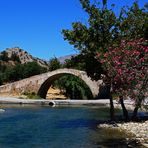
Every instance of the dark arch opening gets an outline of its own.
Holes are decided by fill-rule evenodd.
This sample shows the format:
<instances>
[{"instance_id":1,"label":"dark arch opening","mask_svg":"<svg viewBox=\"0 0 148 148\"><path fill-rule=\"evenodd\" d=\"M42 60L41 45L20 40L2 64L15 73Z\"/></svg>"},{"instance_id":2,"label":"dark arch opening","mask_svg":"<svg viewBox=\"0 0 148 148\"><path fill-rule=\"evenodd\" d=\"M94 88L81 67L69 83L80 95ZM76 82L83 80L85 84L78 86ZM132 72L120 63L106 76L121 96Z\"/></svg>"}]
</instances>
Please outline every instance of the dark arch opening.
<instances>
[{"instance_id":1,"label":"dark arch opening","mask_svg":"<svg viewBox=\"0 0 148 148\"><path fill-rule=\"evenodd\" d=\"M55 104L52 100L51 103L50 101L48 105L54 107L55 105Z\"/></svg>"},{"instance_id":2,"label":"dark arch opening","mask_svg":"<svg viewBox=\"0 0 148 148\"><path fill-rule=\"evenodd\" d=\"M86 85L85 81L80 78L79 77L72 74L69 74L65 73L67 74L63 73L59 73L61 74L57 74L50 77L42 84L38 92L38 95L42 98L46 99L46 97L48 90L54 82L54 81L59 79L63 76L68 75L70 75L79 79L82 81L83 81L83 83L87 86L90 93L90 97L91 95L90 99L94 98L93 97L91 90L87 84Z\"/></svg>"}]
</instances>

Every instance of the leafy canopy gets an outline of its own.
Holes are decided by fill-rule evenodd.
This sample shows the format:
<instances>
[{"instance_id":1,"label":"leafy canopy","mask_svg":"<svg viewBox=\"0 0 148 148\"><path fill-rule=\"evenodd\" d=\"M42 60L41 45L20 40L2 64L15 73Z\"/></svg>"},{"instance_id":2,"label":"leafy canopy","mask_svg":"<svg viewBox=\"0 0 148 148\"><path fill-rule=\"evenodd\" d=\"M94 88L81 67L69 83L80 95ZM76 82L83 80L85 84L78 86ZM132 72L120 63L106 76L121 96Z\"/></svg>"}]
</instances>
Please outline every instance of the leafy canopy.
<instances>
[{"instance_id":1,"label":"leafy canopy","mask_svg":"<svg viewBox=\"0 0 148 148\"><path fill-rule=\"evenodd\" d=\"M80 22L81 21L73 22L72 25L72 29L63 29L62 32L65 40L67 40L70 44L74 46L75 49L79 50L80 54L83 59L84 64L82 64L82 68L87 71L88 75L89 75L94 79L98 79L100 74L100 70L102 73L101 66L97 68L97 72L95 66L89 66L91 65L98 65L96 63L96 59L95 57L98 52L102 53L106 53L107 52L109 47L115 47L120 46L122 40L128 40L142 38L147 38L147 34L148 27L147 22L148 18L147 7L145 6L144 8L140 8L137 1L135 1L131 7L123 7L120 12L119 16L116 16L114 10L112 9L116 6L112 4L112 8L110 10L107 6L107 0L102 0L103 6L100 5L99 1L92 3L88 0L80 0L80 2L84 11L88 14L88 19L86 23ZM95 60L92 60L92 56L93 58ZM99 62L98 60L98 64L100 66Z\"/></svg>"}]
</instances>

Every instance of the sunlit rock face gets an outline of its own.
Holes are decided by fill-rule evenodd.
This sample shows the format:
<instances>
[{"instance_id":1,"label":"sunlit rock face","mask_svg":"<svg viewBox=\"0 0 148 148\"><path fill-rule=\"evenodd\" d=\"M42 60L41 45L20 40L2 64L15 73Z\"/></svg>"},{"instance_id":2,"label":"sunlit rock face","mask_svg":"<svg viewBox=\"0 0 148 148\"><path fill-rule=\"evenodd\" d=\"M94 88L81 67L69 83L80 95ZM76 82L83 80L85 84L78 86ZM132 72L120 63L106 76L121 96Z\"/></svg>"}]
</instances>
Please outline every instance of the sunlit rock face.
<instances>
[{"instance_id":1,"label":"sunlit rock face","mask_svg":"<svg viewBox=\"0 0 148 148\"><path fill-rule=\"evenodd\" d=\"M38 58L34 57L26 51L18 47L13 47L15 48L8 48L0 53L0 55L2 55L4 51L7 55L9 59L10 58L9 62L8 60L6 64L7 64L11 65L9 64L15 65L15 62L17 61L13 61L11 58L14 53L19 59L20 64L22 64L30 62L37 62L40 66L44 67L48 67L48 65L46 61Z\"/></svg>"}]
</instances>

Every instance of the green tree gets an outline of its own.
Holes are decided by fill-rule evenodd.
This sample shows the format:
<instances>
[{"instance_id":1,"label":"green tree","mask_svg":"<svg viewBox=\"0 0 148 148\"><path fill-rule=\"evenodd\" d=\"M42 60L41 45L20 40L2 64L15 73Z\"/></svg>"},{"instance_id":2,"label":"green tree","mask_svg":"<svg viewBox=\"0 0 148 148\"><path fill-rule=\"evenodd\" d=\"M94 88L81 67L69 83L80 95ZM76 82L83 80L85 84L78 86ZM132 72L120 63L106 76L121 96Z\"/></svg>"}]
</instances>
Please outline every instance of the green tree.
<instances>
[{"instance_id":1,"label":"green tree","mask_svg":"<svg viewBox=\"0 0 148 148\"><path fill-rule=\"evenodd\" d=\"M18 80L23 79L23 72L24 68L23 65L18 64L15 66L10 66L12 67L8 66L3 74L4 76L4 81L7 82L13 82Z\"/></svg>"},{"instance_id":2,"label":"green tree","mask_svg":"<svg viewBox=\"0 0 148 148\"><path fill-rule=\"evenodd\" d=\"M43 73L47 71L47 69L42 67L36 62L29 62L23 65L24 69L23 70L23 78L25 78L35 75Z\"/></svg>"},{"instance_id":3,"label":"green tree","mask_svg":"<svg viewBox=\"0 0 148 148\"><path fill-rule=\"evenodd\" d=\"M49 71L51 71L61 68L61 64L60 63L56 57L55 57L51 59L50 58L49 65Z\"/></svg>"},{"instance_id":4,"label":"green tree","mask_svg":"<svg viewBox=\"0 0 148 148\"><path fill-rule=\"evenodd\" d=\"M121 10L120 15L117 17L114 12L112 8L108 10L107 4L107 0L102 0L103 4L102 8L97 2L94 4L90 4L92 3L88 0L80 0L80 2L84 11L88 14L88 21L87 23L77 22L72 23L72 29L64 29L62 32L64 36L65 41L66 40L78 50L79 50L81 55L84 55L88 58L86 60L88 61L87 66L92 60L92 56L94 60L96 56L96 52L104 53L108 52L108 49L112 47L116 47L120 45L121 41L125 39L127 40L132 38L133 39L137 38L146 37L145 33L148 29L147 21L148 19L148 15L146 11L146 6L144 10L143 8L139 8L138 3L134 2L132 6L128 8L124 6ZM98 74L100 70L99 68L97 72L95 66L94 65L93 67L91 67L91 71L89 71L90 69L87 69L87 73L90 74L92 78L98 77L97 73ZM112 94L109 95L110 100L111 110L111 118L114 118L113 103L112 98ZM110 77L107 77L105 81L106 85L108 85L108 87L111 87L111 81ZM107 72L104 72L106 75L107 76ZM111 6L114 7L114 5ZM91 58L88 57L90 56Z\"/></svg>"},{"instance_id":5,"label":"green tree","mask_svg":"<svg viewBox=\"0 0 148 148\"><path fill-rule=\"evenodd\" d=\"M17 76L14 69L14 65L13 67L7 66L7 67L4 73L3 72L4 77L4 81L7 82L12 82L16 80Z\"/></svg>"},{"instance_id":6,"label":"green tree","mask_svg":"<svg viewBox=\"0 0 148 148\"><path fill-rule=\"evenodd\" d=\"M64 39L69 41L69 43L79 50L81 55L85 55L86 57L85 61L88 61L86 67L89 67L86 73L91 74L92 78L95 78L95 76L99 79L98 74L100 70L101 69L96 69L95 65L101 65L98 61L97 64L91 60L96 61L95 57L97 51L104 52L106 51L108 47L112 45L116 40L116 36L112 34L115 34L117 30L116 27L117 19L114 12L113 13L112 9L107 9L107 2L103 1L103 7L99 8L101 7L98 5L92 4L91 5L89 0L80 0L81 5L84 10L88 15L88 24L86 25L81 22L76 22L72 23L72 29L70 30L63 30L62 32L64 36ZM112 98L110 96L111 110L111 118L113 118L114 114L114 110ZM92 65L95 64L94 66Z\"/></svg>"},{"instance_id":7,"label":"green tree","mask_svg":"<svg viewBox=\"0 0 148 148\"><path fill-rule=\"evenodd\" d=\"M14 66L6 66L4 70L2 71L0 71L1 75L2 82L12 82L23 79L24 78L25 78L35 75L40 74L48 71L47 70L47 69L43 67L41 67L38 63L34 62L28 62L30 63L22 64L18 64Z\"/></svg>"},{"instance_id":8,"label":"green tree","mask_svg":"<svg viewBox=\"0 0 148 148\"><path fill-rule=\"evenodd\" d=\"M148 50L147 41L143 39L137 39L139 40L134 40L126 42L125 39L119 47L110 49L107 53L101 55L99 52L98 58L104 67L104 68L108 70L108 76L110 77L112 84L112 88L113 92L119 95L121 105L123 109L123 114L126 120L127 118L128 120L128 113L125 106L124 105L123 98L127 96L128 96L133 99L134 102L135 100L135 108L133 114L133 118L137 118L137 113L142 101L147 97L148 85L148 64L147 66L148 60Z\"/></svg>"},{"instance_id":9,"label":"green tree","mask_svg":"<svg viewBox=\"0 0 148 148\"><path fill-rule=\"evenodd\" d=\"M63 35L65 40L66 40L78 50L80 51L81 56L86 63L86 67L90 67L92 68L86 68L86 69L89 75L90 72L93 79L94 78L95 79L95 75L97 72L95 66L93 66L94 68L93 70L92 66L89 66L90 62L95 63L96 63L95 56L96 58L96 52L99 52L104 53L108 51L108 48L113 46L115 47L119 45L123 39L132 39L144 37L146 36L145 34L148 29L147 21L148 19L148 14L146 11L147 7L143 8L139 8L138 3L136 2L135 1L131 7L123 7L120 12L120 16L119 14L118 18L112 8L110 9L107 8L107 0L103 0L103 4L102 8L97 2L95 4L91 4L89 0L80 0L80 2L84 11L88 14L88 23L83 24L82 22L73 22L72 25L72 29L66 29L62 30ZM94 73L94 77L92 76L92 73ZM96 79L99 79L98 75ZM111 6L114 7L114 5ZM140 22L138 21L141 20ZM93 61L91 60L94 59ZM99 62L98 63L100 66ZM98 71L100 70L99 68Z\"/></svg>"},{"instance_id":10,"label":"green tree","mask_svg":"<svg viewBox=\"0 0 148 148\"><path fill-rule=\"evenodd\" d=\"M86 71L89 76L93 79L98 80L100 78L100 74L104 73L103 69L102 69L101 65L96 58L93 58L95 57L91 54L81 54L74 56L70 59L66 60L64 64L63 63L63 67L70 68L72 68L80 70Z\"/></svg>"},{"instance_id":11,"label":"green tree","mask_svg":"<svg viewBox=\"0 0 148 148\"><path fill-rule=\"evenodd\" d=\"M89 88L88 87L82 80L74 76L70 75L66 75L55 81L53 85L56 87L57 87L61 90L65 90L64 92L66 93L64 93L68 98L73 99L92 99L92 95Z\"/></svg>"},{"instance_id":12,"label":"green tree","mask_svg":"<svg viewBox=\"0 0 148 148\"><path fill-rule=\"evenodd\" d=\"M7 66L1 63L0 64L0 72L4 72L5 71Z\"/></svg>"},{"instance_id":13,"label":"green tree","mask_svg":"<svg viewBox=\"0 0 148 148\"><path fill-rule=\"evenodd\" d=\"M124 7L121 9L120 16L119 15L117 26L119 27L118 30L118 34L123 41L123 39L127 40L143 38L147 39L148 23L147 24L148 18L148 14L147 12L148 8L146 4L143 8L139 8L138 1L135 1L131 7Z\"/></svg>"}]
</instances>

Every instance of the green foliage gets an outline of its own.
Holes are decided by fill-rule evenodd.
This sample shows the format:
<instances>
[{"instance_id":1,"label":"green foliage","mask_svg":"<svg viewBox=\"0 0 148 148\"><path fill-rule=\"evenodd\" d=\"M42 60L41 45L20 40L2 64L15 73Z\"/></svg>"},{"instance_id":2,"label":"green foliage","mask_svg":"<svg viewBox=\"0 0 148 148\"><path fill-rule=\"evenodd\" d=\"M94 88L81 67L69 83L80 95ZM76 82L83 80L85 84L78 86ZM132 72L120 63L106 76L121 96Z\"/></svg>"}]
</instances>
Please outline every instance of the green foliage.
<instances>
[{"instance_id":1,"label":"green foliage","mask_svg":"<svg viewBox=\"0 0 148 148\"><path fill-rule=\"evenodd\" d=\"M72 30L63 30L64 39L69 41L70 44L74 45L75 48L79 50L83 53L91 53L99 50L99 48L102 48L103 50L111 44L114 39L114 38L112 35L114 31L113 29L116 23L116 18L115 14L112 10L101 8L100 7L93 4L92 6L89 1L90 0L80 0L82 6L84 10L88 15L89 16L88 21L88 25L86 25L81 22L76 22L72 23Z\"/></svg>"},{"instance_id":2,"label":"green foliage","mask_svg":"<svg viewBox=\"0 0 148 148\"><path fill-rule=\"evenodd\" d=\"M4 74L4 80L7 81L14 81L18 80L18 76L17 76L19 71L16 71L16 67L10 67L8 66L5 71Z\"/></svg>"},{"instance_id":3,"label":"green foliage","mask_svg":"<svg viewBox=\"0 0 148 148\"><path fill-rule=\"evenodd\" d=\"M139 7L138 2L139 1L135 1L131 7L123 7L121 10L120 15L118 19L118 24L117 24L119 28L118 27L119 31L118 32L122 38L123 39L127 40L143 38L147 38L148 25L147 24L148 19L148 15L147 11L148 9L147 7L141 8Z\"/></svg>"},{"instance_id":4,"label":"green foliage","mask_svg":"<svg viewBox=\"0 0 148 148\"><path fill-rule=\"evenodd\" d=\"M5 71L7 66L2 64L1 62L0 65L0 72L4 72Z\"/></svg>"},{"instance_id":5,"label":"green foliage","mask_svg":"<svg viewBox=\"0 0 148 148\"><path fill-rule=\"evenodd\" d=\"M80 54L76 56L75 56L70 59L66 60L63 66L64 67L68 68L72 68L80 70L86 71L89 76L94 79L98 80L100 78L100 74L104 73L104 72L101 65L96 58L95 59L93 54Z\"/></svg>"},{"instance_id":6,"label":"green foliage","mask_svg":"<svg viewBox=\"0 0 148 148\"><path fill-rule=\"evenodd\" d=\"M26 92L22 94L24 95L29 99L41 99L40 95L39 97L35 92Z\"/></svg>"},{"instance_id":7,"label":"green foliage","mask_svg":"<svg viewBox=\"0 0 148 148\"><path fill-rule=\"evenodd\" d=\"M62 30L63 35L65 40L66 40L78 50L79 50L81 55L84 59L84 62L85 68L84 68L90 76L94 79L98 79L99 77L99 71L101 71L101 66L96 68L97 63L95 57L98 52L104 53L107 52L109 47L115 47L119 45L121 41L125 39L127 40L132 38L132 39L144 37L147 37L147 33L148 27L147 22L148 18L148 14L146 11L147 7L140 9L137 2L134 2L132 6L128 8L127 7L123 7L120 12L120 16L116 16L114 11L113 10L114 5L113 4L111 9L107 9L107 1L103 0L103 7L101 7L100 3L96 1L96 3L91 5L90 0L80 0L80 2L84 11L88 14L88 19L87 23L83 24L82 22L73 22L72 25L72 29L66 29ZM97 73L96 69L98 68L98 73ZM100 65L99 61L97 65Z\"/></svg>"},{"instance_id":8,"label":"green foliage","mask_svg":"<svg viewBox=\"0 0 148 148\"><path fill-rule=\"evenodd\" d=\"M49 71L51 71L61 68L61 65L57 58L56 57L51 59L50 58L49 65Z\"/></svg>"},{"instance_id":9,"label":"green foliage","mask_svg":"<svg viewBox=\"0 0 148 148\"><path fill-rule=\"evenodd\" d=\"M76 22L72 23L72 29L70 30L63 30L62 32L64 36L64 39L69 41L69 43L79 50L81 55L83 58L85 66L85 68L84 68L90 76L94 79L98 79L100 76L99 71L103 72L100 64L95 58L96 51L99 51L106 50L107 47L112 44L115 39L113 36L114 32L114 27L116 23L116 18L115 14L112 10L108 10L106 7L101 8L93 4L92 6L89 1L90 0L80 0L82 6L84 10L88 15L89 16L88 21L88 25L86 25L81 22Z\"/></svg>"},{"instance_id":10,"label":"green foliage","mask_svg":"<svg viewBox=\"0 0 148 148\"><path fill-rule=\"evenodd\" d=\"M16 53L12 53L11 57L8 57L8 53L5 51L4 51L0 53L0 60L6 62L10 61L9 60L19 63L21 63L20 60L20 59Z\"/></svg>"},{"instance_id":11,"label":"green foliage","mask_svg":"<svg viewBox=\"0 0 148 148\"><path fill-rule=\"evenodd\" d=\"M1 66L0 73L0 78L2 82L1 84L5 82L11 82L19 80L25 78L35 75L43 73L47 71L47 69L42 67L35 62L28 62L30 63L22 64L18 64L15 66L5 66L2 68Z\"/></svg>"},{"instance_id":12,"label":"green foliage","mask_svg":"<svg viewBox=\"0 0 148 148\"><path fill-rule=\"evenodd\" d=\"M91 99L92 97L92 95L89 88L88 87L82 80L74 76L68 75L61 77L60 79L55 81L53 85L56 87L57 87L61 90L64 90L66 96L71 99Z\"/></svg>"},{"instance_id":13,"label":"green foliage","mask_svg":"<svg viewBox=\"0 0 148 148\"><path fill-rule=\"evenodd\" d=\"M16 53L13 53L11 56L10 60L15 61L19 63L21 63L20 59L17 55Z\"/></svg>"},{"instance_id":14,"label":"green foliage","mask_svg":"<svg viewBox=\"0 0 148 148\"><path fill-rule=\"evenodd\" d=\"M64 29L62 32L65 40L67 40L70 44L74 46L75 49L79 50L80 54L86 56L86 60L84 61L89 61L85 63L88 68L86 71L93 79L98 79L99 77L98 76L101 68L98 68L98 72L97 73L96 67L97 63L95 62L96 60L96 53L103 54L107 53L108 52L110 48L115 48L119 46L122 41L127 40L125 41L132 40L142 38L147 38L148 25L147 24L148 18L147 7L144 9L139 8L137 1L133 3L133 5L129 8L123 7L120 12L120 16L116 16L114 10L113 12L113 8L109 9L108 10L107 4L107 0L103 0L103 7L100 6L98 0L95 1L95 4L91 4L89 0L80 0L80 2L84 11L88 14L88 19L87 23L83 24L82 22L76 22L72 23L72 29ZM113 101L110 93L110 105L111 107L110 111L111 119L114 119L114 110ZM105 82L107 86L111 87L111 79L107 77L107 81ZM105 73L106 76L107 74L107 69L104 69ZM114 5L111 6L114 7ZM100 64L99 61L98 64Z\"/></svg>"},{"instance_id":15,"label":"green foliage","mask_svg":"<svg viewBox=\"0 0 148 148\"><path fill-rule=\"evenodd\" d=\"M29 62L23 65L24 70L23 68L23 78L25 78L35 75L43 73L47 71L47 69L42 67L38 64L35 62Z\"/></svg>"},{"instance_id":16,"label":"green foliage","mask_svg":"<svg viewBox=\"0 0 148 148\"><path fill-rule=\"evenodd\" d=\"M7 62L9 60L8 55L6 51L3 51L2 53L1 51L0 60Z\"/></svg>"},{"instance_id":17,"label":"green foliage","mask_svg":"<svg viewBox=\"0 0 148 148\"><path fill-rule=\"evenodd\" d=\"M85 68L84 64L85 66L84 59L80 57L82 56L80 55L76 55L78 56L72 56L71 59L66 59L63 65L63 68L71 68L80 70L84 70L85 69L84 66Z\"/></svg>"}]
</instances>

